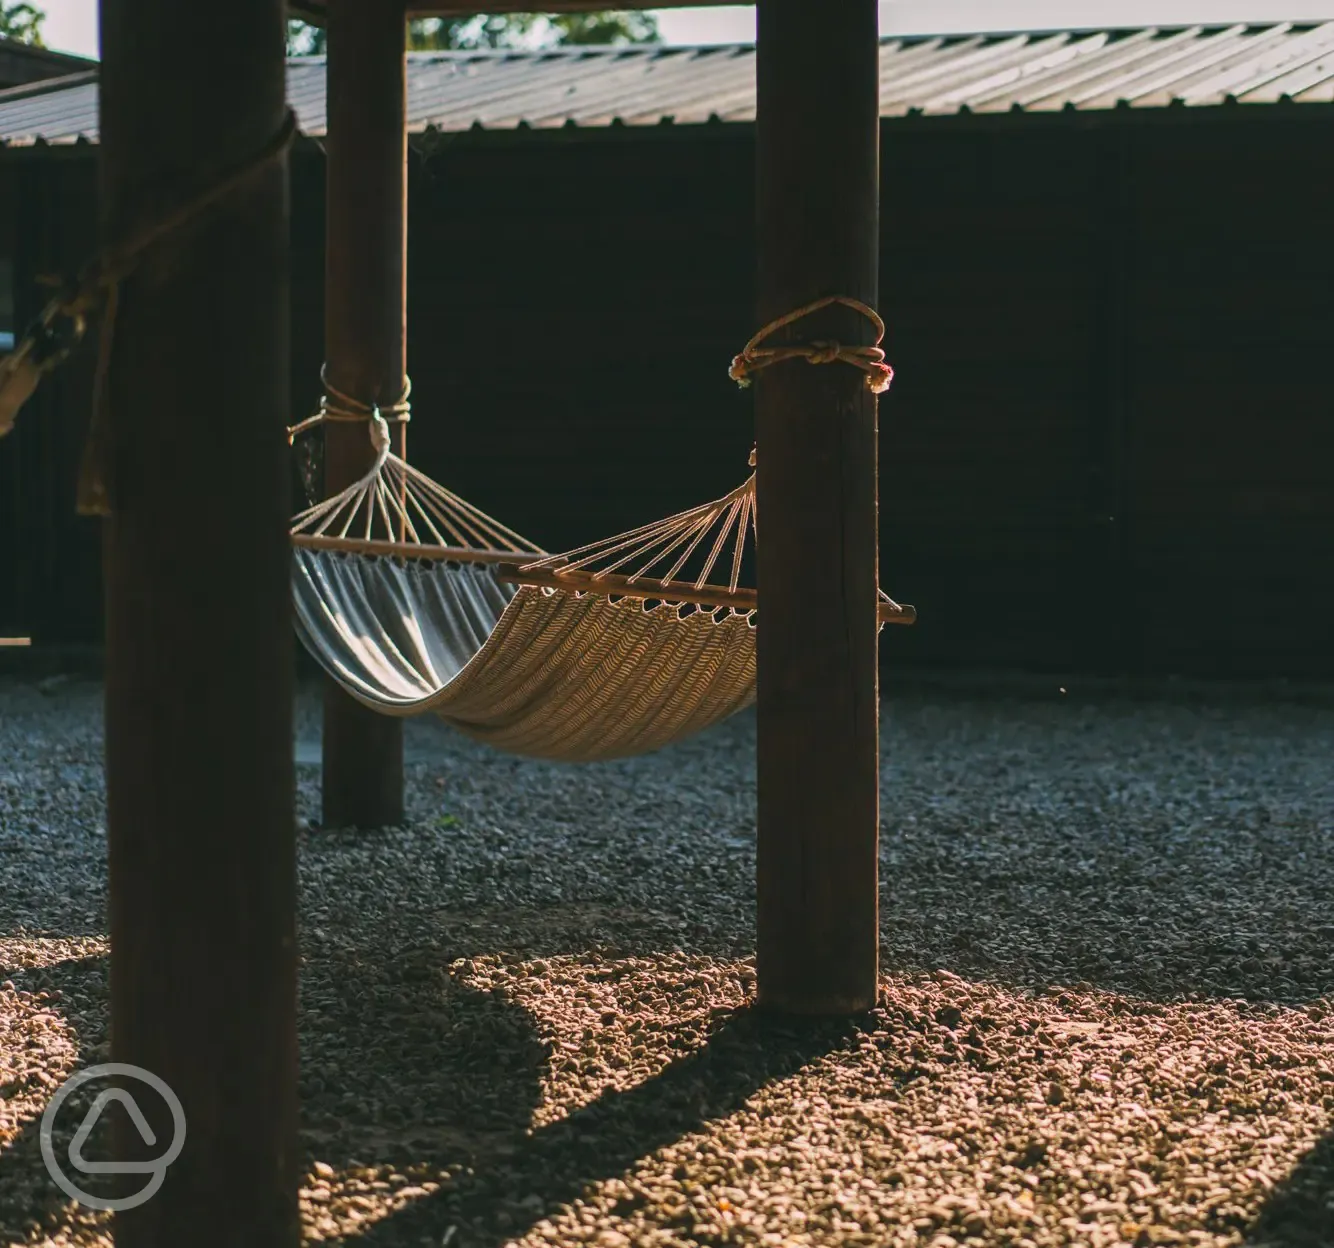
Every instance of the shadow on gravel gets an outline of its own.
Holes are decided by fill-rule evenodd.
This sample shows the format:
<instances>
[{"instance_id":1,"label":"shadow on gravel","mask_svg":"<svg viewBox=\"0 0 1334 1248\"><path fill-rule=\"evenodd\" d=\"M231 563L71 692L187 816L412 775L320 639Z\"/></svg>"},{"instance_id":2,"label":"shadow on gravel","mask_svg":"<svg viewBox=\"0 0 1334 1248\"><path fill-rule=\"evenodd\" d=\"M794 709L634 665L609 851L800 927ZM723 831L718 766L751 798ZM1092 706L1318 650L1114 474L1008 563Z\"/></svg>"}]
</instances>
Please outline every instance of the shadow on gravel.
<instances>
[{"instance_id":1,"label":"shadow on gravel","mask_svg":"<svg viewBox=\"0 0 1334 1248\"><path fill-rule=\"evenodd\" d=\"M745 1008L722 1021L704 1046L626 1092L607 1092L590 1105L549 1126L515 1135L507 1146L450 1187L405 1208L368 1229L357 1241L374 1247L439 1242L455 1228L447 1242L454 1248L495 1248L523 1235L535 1224L578 1196L587 1185L621 1174L640 1159L710 1122L736 1112L760 1087L790 1075L839 1046L853 1032L851 1023L779 1019Z\"/></svg>"},{"instance_id":2,"label":"shadow on gravel","mask_svg":"<svg viewBox=\"0 0 1334 1248\"><path fill-rule=\"evenodd\" d=\"M532 1016L497 993L479 992L452 979L431 955L362 958L349 950L327 979L337 999L317 995L302 1001L302 1099L319 1105L322 1118L302 1123L302 1148L338 1166L408 1164L459 1168L456 1180L369 1227L356 1241L370 1245L441 1243L452 1227L451 1248L498 1248L574 1198L589 1184L622 1173L640 1158L737 1109L763 1085L794 1073L840 1045L851 1033L851 1023L779 1019L746 1009L721 1019L706 1044L627 1092L610 1092L557 1124L531 1131L530 1125L551 1053L535 1033ZM47 1173L39 1144L40 1119L34 1119L0 1156L0 1248L31 1243L35 1233L103 1221L106 1216L72 1208ZM106 960L94 957L31 970L0 970L22 990L62 992L51 1007L68 1015L104 1019ZM79 1067L105 1058L101 1025L80 1037ZM64 1155L83 1114L75 1103L58 1121L57 1155Z\"/></svg>"},{"instance_id":3,"label":"shadow on gravel","mask_svg":"<svg viewBox=\"0 0 1334 1248\"><path fill-rule=\"evenodd\" d=\"M1246 1248L1327 1248L1334 1243L1334 1134L1319 1142L1274 1192L1245 1240Z\"/></svg>"},{"instance_id":4,"label":"shadow on gravel","mask_svg":"<svg viewBox=\"0 0 1334 1248\"><path fill-rule=\"evenodd\" d=\"M70 1223L69 1199L50 1178L39 1146L40 1112L8 1147L0 1149L0 1248L32 1244L35 1227L51 1232ZM108 958L100 956L54 963L37 969L13 969L0 966L0 982L11 979L19 990L31 992L60 992L61 998L46 1006L70 1019L88 1020L83 1028L76 1024L78 1051L75 1065L81 1067L104 1058L99 1047L105 1040ZM76 1092L56 1118L54 1139L57 1157L67 1156L70 1141L87 1108ZM88 1151L95 1159L100 1153L99 1131L92 1139ZM38 1109L44 1109L55 1086L41 1090ZM95 1190L96 1179L85 1182L89 1190ZM19 1088L16 1095L23 1096L26 1089ZM109 1124L110 1114L101 1121Z\"/></svg>"},{"instance_id":5,"label":"shadow on gravel","mask_svg":"<svg viewBox=\"0 0 1334 1248\"><path fill-rule=\"evenodd\" d=\"M303 975L299 1023L303 1147L337 1167L351 1165L464 1162L502 1147L525 1131L542 1099L541 1077L551 1058L549 1046L537 1036L531 1015L499 993L477 991L449 975L436 952L399 949L387 954L349 947L326 954L318 975Z\"/></svg>"}]
</instances>

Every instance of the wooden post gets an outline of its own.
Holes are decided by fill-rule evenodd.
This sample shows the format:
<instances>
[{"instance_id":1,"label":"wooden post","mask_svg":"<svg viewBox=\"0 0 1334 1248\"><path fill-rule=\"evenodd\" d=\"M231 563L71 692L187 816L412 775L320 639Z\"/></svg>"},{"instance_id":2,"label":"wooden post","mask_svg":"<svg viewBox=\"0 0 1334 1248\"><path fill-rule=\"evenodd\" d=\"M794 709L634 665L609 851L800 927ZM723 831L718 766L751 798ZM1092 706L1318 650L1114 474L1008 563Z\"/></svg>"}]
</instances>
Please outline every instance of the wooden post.
<instances>
[{"instance_id":1,"label":"wooden post","mask_svg":"<svg viewBox=\"0 0 1334 1248\"><path fill-rule=\"evenodd\" d=\"M406 12L404 0L331 0L328 6L326 293L325 346L330 383L359 402L393 404L401 395L406 373ZM326 826L383 827L403 821L403 722L368 710L330 682L326 684L323 741L323 821ZM374 459L367 427L350 422L325 426L326 492L333 494L362 477ZM405 453L406 426L392 425L398 454Z\"/></svg>"},{"instance_id":2,"label":"wooden post","mask_svg":"<svg viewBox=\"0 0 1334 1248\"><path fill-rule=\"evenodd\" d=\"M758 545L758 986L761 1005L800 1013L851 1013L873 1006L877 992L878 738L877 610L878 556L876 401L859 370L842 364L814 366L797 360L763 370L756 380ZM827 295L849 296L875 306L878 282L878 23L876 0L767 0L757 6L757 192L760 325ZM765 345L833 338L848 344L874 342L874 328L857 314L838 306L811 316Z\"/></svg>"},{"instance_id":3,"label":"wooden post","mask_svg":"<svg viewBox=\"0 0 1334 1248\"><path fill-rule=\"evenodd\" d=\"M186 1124L185 1146L147 1202L116 1215L117 1248L289 1248L297 1244L295 857L289 520L289 231L285 160L273 161L144 261L121 288L109 382L111 516L104 523L106 618L106 759L110 891L112 1060L141 1067L164 1080L181 1102ZM101 0L101 234L111 244L192 198L264 151L285 124L284 6L281 0L248 0L225 14L171 0ZM116 1143L121 1160L151 1161L163 1157L176 1134L169 1104L136 1081L125 1081L157 1138L151 1148L122 1114ZM142 1192L147 1176L129 1175L125 1195Z\"/></svg>"}]
</instances>

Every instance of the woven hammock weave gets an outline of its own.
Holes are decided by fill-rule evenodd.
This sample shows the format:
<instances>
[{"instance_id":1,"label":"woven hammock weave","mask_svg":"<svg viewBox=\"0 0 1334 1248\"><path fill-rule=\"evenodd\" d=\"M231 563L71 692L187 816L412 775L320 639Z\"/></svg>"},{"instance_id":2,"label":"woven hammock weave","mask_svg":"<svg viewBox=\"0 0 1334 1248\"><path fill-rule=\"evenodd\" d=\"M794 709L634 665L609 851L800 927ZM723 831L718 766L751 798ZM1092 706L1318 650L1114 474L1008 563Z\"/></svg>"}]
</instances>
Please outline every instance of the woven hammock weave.
<instances>
[{"instance_id":1,"label":"woven hammock weave","mask_svg":"<svg viewBox=\"0 0 1334 1248\"><path fill-rule=\"evenodd\" d=\"M755 597L737 585L755 529L754 477L724 498L562 555L549 555L389 453L388 429L377 415L372 426L378 460L363 480L297 516L292 527L295 620L306 647L345 691L368 707L397 717L432 712L476 740L514 754L572 762L598 761L650 752L703 730L755 700ZM912 612L881 595L881 621L911 622ZM725 581L711 580L715 566L727 569Z\"/></svg>"},{"instance_id":2,"label":"woven hammock weave","mask_svg":"<svg viewBox=\"0 0 1334 1248\"><path fill-rule=\"evenodd\" d=\"M346 691L371 708L396 716L433 712L473 738L514 754L576 762L615 758L651 751L703 729L751 703L756 686L751 618L733 613L721 618L662 605L649 608L635 599L502 585L491 569L476 565L411 565L357 555L297 550L295 582L298 628L308 648Z\"/></svg>"}]
</instances>

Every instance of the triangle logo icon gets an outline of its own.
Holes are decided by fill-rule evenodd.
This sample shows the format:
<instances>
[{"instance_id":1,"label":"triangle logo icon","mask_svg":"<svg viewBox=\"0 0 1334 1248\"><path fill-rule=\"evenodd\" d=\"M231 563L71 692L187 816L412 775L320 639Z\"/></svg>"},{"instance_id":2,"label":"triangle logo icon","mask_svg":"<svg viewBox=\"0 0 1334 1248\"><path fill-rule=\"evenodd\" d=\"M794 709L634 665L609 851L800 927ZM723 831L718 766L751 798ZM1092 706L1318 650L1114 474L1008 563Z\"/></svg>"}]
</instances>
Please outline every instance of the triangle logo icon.
<instances>
[{"instance_id":1,"label":"triangle logo icon","mask_svg":"<svg viewBox=\"0 0 1334 1248\"><path fill-rule=\"evenodd\" d=\"M83 1149L106 1108L113 1103L122 1104L145 1144L154 1146L157 1138L142 1111L129 1093L120 1088L110 1088L99 1094L72 1138L69 1149L69 1159L74 1168L85 1174L109 1174L152 1173L160 1168L160 1161L137 1162L120 1161L96 1162L84 1158Z\"/></svg>"}]
</instances>

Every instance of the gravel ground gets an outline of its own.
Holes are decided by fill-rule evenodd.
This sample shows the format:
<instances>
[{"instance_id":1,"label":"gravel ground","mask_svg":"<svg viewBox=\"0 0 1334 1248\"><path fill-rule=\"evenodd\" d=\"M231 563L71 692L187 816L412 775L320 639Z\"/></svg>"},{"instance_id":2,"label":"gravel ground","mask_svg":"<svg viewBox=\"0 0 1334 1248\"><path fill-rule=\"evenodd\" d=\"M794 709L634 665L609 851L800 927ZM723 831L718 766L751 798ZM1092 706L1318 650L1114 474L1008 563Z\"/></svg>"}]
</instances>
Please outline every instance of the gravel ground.
<instances>
[{"instance_id":1,"label":"gravel ground","mask_svg":"<svg viewBox=\"0 0 1334 1248\"><path fill-rule=\"evenodd\" d=\"M1025 698L906 693L885 707L882 993L878 1010L848 1023L785 1023L753 1014L753 718L745 715L669 752L630 762L569 769L493 755L429 722L410 726L410 827L370 835L309 831L301 836L303 1216L307 1241L385 1246L851 1244L1042 1248L1048 1245L1331 1248L1334 1236L1334 708L1231 700L1130 701L1052 692ZM10 679L0 696L0 1244L109 1244L106 1219L69 1203L46 1176L36 1144L36 1119L65 1075L106 1054L105 849L100 771L100 689L88 681L41 688ZM300 765L302 815L316 818L318 769ZM303 694L302 732L313 733L318 702Z\"/></svg>"}]
</instances>

